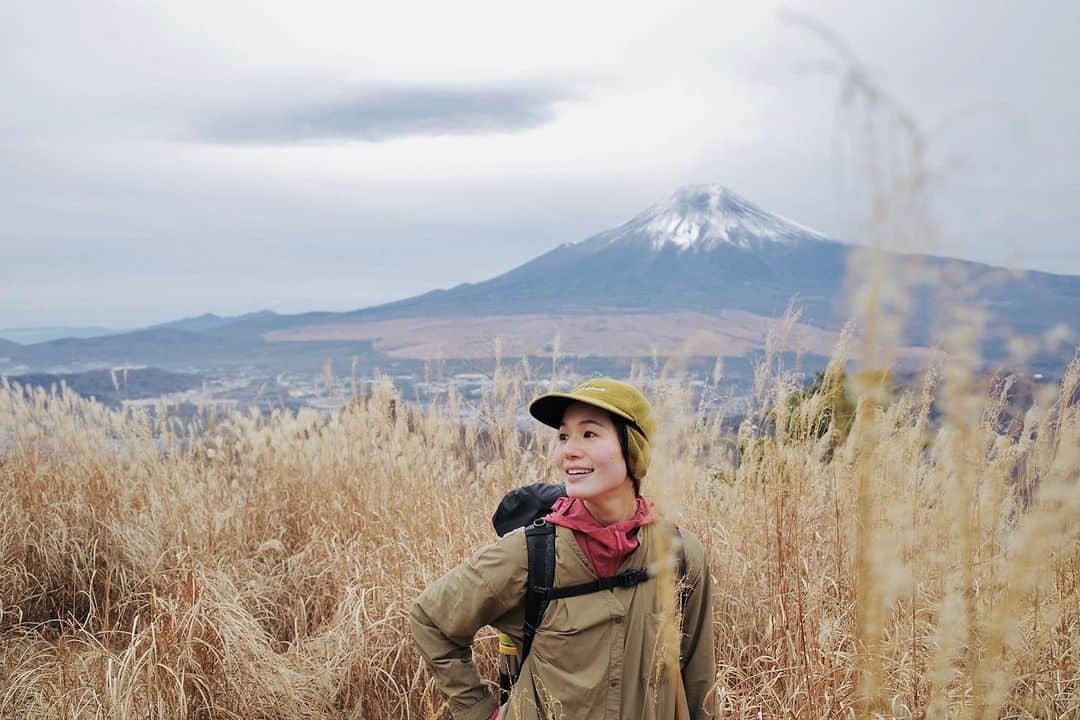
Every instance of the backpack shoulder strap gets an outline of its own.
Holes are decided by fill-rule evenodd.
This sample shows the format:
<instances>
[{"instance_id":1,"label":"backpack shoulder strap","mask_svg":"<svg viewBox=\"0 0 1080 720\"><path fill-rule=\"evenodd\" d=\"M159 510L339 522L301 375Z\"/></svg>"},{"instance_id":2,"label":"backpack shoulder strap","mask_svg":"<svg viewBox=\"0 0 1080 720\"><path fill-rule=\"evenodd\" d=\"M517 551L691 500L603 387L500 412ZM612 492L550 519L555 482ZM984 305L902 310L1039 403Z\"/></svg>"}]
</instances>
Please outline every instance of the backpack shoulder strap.
<instances>
[{"instance_id":1,"label":"backpack shoulder strap","mask_svg":"<svg viewBox=\"0 0 1080 720\"><path fill-rule=\"evenodd\" d=\"M678 542L679 553L678 568L679 573L678 578L680 584L679 599L679 611L681 615L688 601L693 588L687 581L688 573L688 562L682 536L680 529L676 526L674 532Z\"/></svg>"},{"instance_id":2,"label":"backpack shoulder strap","mask_svg":"<svg viewBox=\"0 0 1080 720\"><path fill-rule=\"evenodd\" d=\"M555 556L555 526L540 518L525 528L528 560L528 576L525 603L525 620L524 624L521 663L523 664L529 653L534 636L549 603L549 593L554 584Z\"/></svg>"}]
</instances>

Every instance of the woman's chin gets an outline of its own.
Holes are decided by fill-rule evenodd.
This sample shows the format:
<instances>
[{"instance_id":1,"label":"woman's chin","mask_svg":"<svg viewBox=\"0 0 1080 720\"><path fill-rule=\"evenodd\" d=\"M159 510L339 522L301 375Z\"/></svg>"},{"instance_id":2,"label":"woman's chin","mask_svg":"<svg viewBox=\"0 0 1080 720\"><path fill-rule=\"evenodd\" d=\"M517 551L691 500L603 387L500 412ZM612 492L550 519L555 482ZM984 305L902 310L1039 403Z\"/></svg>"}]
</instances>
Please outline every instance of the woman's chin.
<instances>
[{"instance_id":1,"label":"woman's chin","mask_svg":"<svg viewBox=\"0 0 1080 720\"><path fill-rule=\"evenodd\" d=\"M567 482L565 486L567 496L571 498L585 499L589 499L595 496L596 492L585 486L579 481L577 482Z\"/></svg>"}]
</instances>

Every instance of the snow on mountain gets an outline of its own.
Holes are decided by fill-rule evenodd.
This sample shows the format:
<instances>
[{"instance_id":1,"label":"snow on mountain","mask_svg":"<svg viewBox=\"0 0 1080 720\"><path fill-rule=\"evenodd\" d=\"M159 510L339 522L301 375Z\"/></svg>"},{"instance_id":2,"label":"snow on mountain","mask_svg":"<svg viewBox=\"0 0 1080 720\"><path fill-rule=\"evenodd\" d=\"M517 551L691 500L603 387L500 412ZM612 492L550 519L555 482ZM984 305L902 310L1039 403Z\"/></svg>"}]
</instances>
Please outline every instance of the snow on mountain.
<instances>
[{"instance_id":1,"label":"snow on mountain","mask_svg":"<svg viewBox=\"0 0 1080 720\"><path fill-rule=\"evenodd\" d=\"M828 241L826 237L815 231L762 209L722 185L684 185L666 200L649 208L621 226L579 242L593 244L640 243L646 240L654 251L670 244L681 250L712 250L724 245L750 250L756 249L767 243L793 245L808 241Z\"/></svg>"}]
</instances>

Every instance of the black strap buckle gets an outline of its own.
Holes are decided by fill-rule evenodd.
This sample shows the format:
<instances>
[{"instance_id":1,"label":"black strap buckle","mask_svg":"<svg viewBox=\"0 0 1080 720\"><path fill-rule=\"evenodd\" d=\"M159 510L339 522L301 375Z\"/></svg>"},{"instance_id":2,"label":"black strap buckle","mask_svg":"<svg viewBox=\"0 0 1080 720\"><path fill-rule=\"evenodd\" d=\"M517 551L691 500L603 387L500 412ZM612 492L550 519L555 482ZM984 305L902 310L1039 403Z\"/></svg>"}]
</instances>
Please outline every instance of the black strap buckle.
<instances>
[{"instance_id":1,"label":"black strap buckle","mask_svg":"<svg viewBox=\"0 0 1080 720\"><path fill-rule=\"evenodd\" d=\"M621 586L626 588L633 587L649 579L648 570L643 568L638 570L628 571L619 576Z\"/></svg>"}]
</instances>

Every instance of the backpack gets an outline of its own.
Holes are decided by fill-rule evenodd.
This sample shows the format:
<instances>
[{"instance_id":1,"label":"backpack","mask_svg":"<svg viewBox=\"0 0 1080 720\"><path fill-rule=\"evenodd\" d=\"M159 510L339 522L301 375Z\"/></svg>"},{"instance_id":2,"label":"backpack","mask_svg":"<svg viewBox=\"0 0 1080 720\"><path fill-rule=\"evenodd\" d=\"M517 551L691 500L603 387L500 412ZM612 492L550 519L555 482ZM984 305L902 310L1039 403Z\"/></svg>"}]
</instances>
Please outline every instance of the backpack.
<instances>
[{"instance_id":1,"label":"backpack","mask_svg":"<svg viewBox=\"0 0 1080 720\"><path fill-rule=\"evenodd\" d=\"M570 586L554 588L555 552L555 526L543 520L558 499L566 496L565 486L561 484L538 483L510 490L501 500L492 518L493 527L499 537L524 526L527 550L528 575L525 602L525 615L521 655L519 661L505 668L500 661L500 704L508 700L510 691L530 650L535 633L551 600L579 596L619 587L633 587L652 578L647 568L626 571L620 574ZM516 655L516 649L508 637L500 636L500 655ZM680 541L679 578L685 580L688 564ZM685 593L680 595L680 603L685 605ZM682 540L677 526L674 533Z\"/></svg>"}]
</instances>

